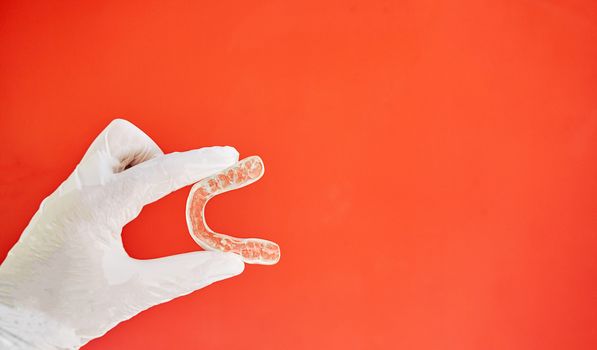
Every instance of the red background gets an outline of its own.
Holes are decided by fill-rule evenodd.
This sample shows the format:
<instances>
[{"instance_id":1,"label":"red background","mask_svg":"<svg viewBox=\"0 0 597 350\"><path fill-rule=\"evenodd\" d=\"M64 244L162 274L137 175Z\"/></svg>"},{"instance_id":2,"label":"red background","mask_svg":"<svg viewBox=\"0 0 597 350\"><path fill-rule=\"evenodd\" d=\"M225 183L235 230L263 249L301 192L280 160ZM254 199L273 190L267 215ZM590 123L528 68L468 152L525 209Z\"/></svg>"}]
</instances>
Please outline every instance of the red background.
<instances>
[{"instance_id":1,"label":"red background","mask_svg":"<svg viewBox=\"0 0 597 350\"><path fill-rule=\"evenodd\" d=\"M115 117L125 117L147 132L167 152L224 144L237 146L242 157L259 153L266 163L266 176L252 187L214 199L207 210L211 226L224 232L254 234L277 241L283 249L282 261L275 267L248 266L244 274L142 313L88 344L87 349L325 349L596 349L597 341L597 6L594 1L258 1L101 1L2 1L0 7L0 204L1 260L13 245L42 200L72 171L92 139ZM140 217L124 229L125 248L136 258L151 258L198 249L187 232L183 211L188 187L144 209Z\"/></svg>"}]
</instances>

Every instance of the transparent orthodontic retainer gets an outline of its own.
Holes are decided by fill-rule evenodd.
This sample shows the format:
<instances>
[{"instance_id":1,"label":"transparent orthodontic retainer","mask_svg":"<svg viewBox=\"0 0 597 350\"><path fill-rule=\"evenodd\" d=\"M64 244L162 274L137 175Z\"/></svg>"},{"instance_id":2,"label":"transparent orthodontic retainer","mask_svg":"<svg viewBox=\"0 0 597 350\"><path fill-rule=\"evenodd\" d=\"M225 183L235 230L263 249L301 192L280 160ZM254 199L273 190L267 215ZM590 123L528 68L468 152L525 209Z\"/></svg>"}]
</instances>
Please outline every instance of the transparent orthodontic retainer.
<instances>
[{"instance_id":1,"label":"transparent orthodontic retainer","mask_svg":"<svg viewBox=\"0 0 597 350\"><path fill-rule=\"evenodd\" d=\"M280 258L280 247L275 243L267 240L256 238L239 238L215 232L207 224L205 217L205 206L210 199L219 194L244 187L253 183L260 179L264 173L264 164L259 156L251 156L241 160L234 165L200 181L193 185L189 194L186 207L186 216L189 232L196 243L206 250L215 251L231 252L239 255L245 263L254 264L272 265L278 262Z\"/></svg>"}]
</instances>

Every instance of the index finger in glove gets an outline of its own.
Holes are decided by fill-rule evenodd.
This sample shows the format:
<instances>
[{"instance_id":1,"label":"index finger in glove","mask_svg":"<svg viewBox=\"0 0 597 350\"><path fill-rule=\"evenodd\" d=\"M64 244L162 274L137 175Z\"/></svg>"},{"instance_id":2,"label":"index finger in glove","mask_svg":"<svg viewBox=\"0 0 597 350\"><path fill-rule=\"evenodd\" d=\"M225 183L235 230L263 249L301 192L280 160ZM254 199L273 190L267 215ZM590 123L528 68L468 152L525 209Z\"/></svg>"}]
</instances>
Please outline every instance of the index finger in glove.
<instances>
[{"instance_id":1,"label":"index finger in glove","mask_svg":"<svg viewBox=\"0 0 597 350\"><path fill-rule=\"evenodd\" d=\"M154 158L117 174L122 187L121 195L126 196L125 200L131 207L139 210L145 205L153 202L183 187L187 186L230 166L237 162L239 154L233 147L225 146L214 146L183 152L175 152ZM133 218L128 218L127 222Z\"/></svg>"}]
</instances>

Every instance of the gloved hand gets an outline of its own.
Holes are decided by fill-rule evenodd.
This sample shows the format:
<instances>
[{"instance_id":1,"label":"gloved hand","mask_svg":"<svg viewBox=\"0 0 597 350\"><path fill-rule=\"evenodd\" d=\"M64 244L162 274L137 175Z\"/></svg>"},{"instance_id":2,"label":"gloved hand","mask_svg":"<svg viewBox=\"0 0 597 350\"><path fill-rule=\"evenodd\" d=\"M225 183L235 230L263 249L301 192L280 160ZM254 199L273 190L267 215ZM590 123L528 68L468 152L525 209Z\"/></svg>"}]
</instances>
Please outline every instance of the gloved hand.
<instances>
[{"instance_id":1,"label":"gloved hand","mask_svg":"<svg viewBox=\"0 0 597 350\"><path fill-rule=\"evenodd\" d=\"M235 254L203 251L149 260L139 260L129 257L123 247L121 233L123 226L138 216L144 205L155 201L180 188L191 184L238 161L238 153L233 147L211 147L179 153L164 154L152 140L134 125L124 120L114 120L94 141L75 170L61 186L42 202L39 209L0 267L0 349L76 349L94 338L101 336L117 324L152 306L192 292L214 282L242 273L244 263Z\"/></svg>"}]
</instances>

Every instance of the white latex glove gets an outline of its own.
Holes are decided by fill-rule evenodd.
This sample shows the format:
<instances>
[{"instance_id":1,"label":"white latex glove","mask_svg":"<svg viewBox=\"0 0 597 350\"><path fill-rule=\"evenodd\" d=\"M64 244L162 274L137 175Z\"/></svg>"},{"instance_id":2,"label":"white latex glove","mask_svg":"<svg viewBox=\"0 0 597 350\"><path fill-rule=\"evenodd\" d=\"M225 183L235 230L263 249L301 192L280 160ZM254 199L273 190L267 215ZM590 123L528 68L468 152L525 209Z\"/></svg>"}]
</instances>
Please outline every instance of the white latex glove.
<instances>
[{"instance_id":1,"label":"white latex glove","mask_svg":"<svg viewBox=\"0 0 597 350\"><path fill-rule=\"evenodd\" d=\"M149 137L131 123L123 120L115 120L97 137L75 170L57 190L45 199L27 227L0 267L0 349L76 349L92 339L100 336L119 323L150 307L189 293L215 282L242 273L244 263L235 254L202 251L149 260L139 260L129 257L123 247L121 233L123 226L138 216L143 206L235 163L238 159L238 152L232 147L212 147L165 155Z\"/></svg>"}]
</instances>

